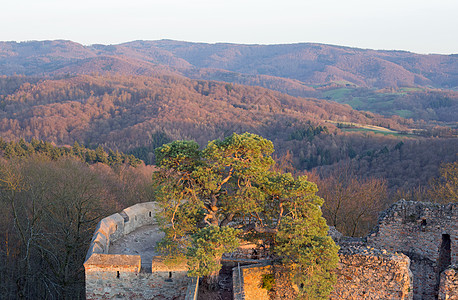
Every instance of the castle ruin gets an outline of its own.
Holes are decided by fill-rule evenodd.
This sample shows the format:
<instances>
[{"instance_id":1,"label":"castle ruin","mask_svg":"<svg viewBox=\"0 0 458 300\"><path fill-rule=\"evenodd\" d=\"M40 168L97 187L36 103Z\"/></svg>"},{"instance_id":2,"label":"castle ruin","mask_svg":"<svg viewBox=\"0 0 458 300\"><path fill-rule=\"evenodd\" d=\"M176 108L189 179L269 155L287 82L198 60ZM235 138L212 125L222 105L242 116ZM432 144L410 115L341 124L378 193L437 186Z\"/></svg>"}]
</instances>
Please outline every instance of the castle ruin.
<instances>
[{"instance_id":1,"label":"castle ruin","mask_svg":"<svg viewBox=\"0 0 458 300\"><path fill-rule=\"evenodd\" d=\"M379 221L373 232L367 236L368 245L390 251L402 252L411 259L411 270L413 274L414 299L436 299L441 285L446 284L441 281L441 274L451 266L458 264L458 202L444 205L429 203L402 200L394 204L380 215ZM450 281L453 276L445 276L443 280ZM456 274L456 272L448 271L447 274ZM456 300L458 291L454 291ZM438 295L444 299L453 299Z\"/></svg>"},{"instance_id":2,"label":"castle ruin","mask_svg":"<svg viewBox=\"0 0 458 300\"><path fill-rule=\"evenodd\" d=\"M337 272L338 280L330 299L432 299L449 300L458 299L458 204L442 205L401 200L382 213L377 226L365 239L355 239L342 237L335 230L330 234L342 248L339 252L340 262ZM86 291L87 299L112 299L116 298L145 299L196 299L198 291L198 280L186 277L186 264L167 266L155 250L155 243L163 237L153 216L159 211L154 202L135 205L102 220L97 227L84 265L86 273ZM225 261L245 259L248 263L233 268L233 284L234 300L243 299L271 299L266 290L260 287L263 274L272 273L274 268L267 259L259 259L260 249L245 247L233 255L227 255ZM292 299L294 292L290 285L282 285L277 292L277 298ZM281 282L281 272L275 274L277 282Z\"/></svg>"}]
</instances>

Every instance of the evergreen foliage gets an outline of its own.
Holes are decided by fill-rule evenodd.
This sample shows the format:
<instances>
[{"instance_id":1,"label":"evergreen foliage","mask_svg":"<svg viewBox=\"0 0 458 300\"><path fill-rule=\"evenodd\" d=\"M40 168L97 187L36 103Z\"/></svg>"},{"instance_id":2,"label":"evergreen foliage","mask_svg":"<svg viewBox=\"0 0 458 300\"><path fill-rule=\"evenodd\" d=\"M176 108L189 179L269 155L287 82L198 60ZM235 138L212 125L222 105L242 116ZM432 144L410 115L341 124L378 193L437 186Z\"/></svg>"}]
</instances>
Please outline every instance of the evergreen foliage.
<instances>
[{"instance_id":1,"label":"evergreen foliage","mask_svg":"<svg viewBox=\"0 0 458 300\"><path fill-rule=\"evenodd\" d=\"M8 159L20 157L28 157L34 154L40 154L49 157L54 160L63 157L75 157L90 164L99 163L107 164L111 166L126 164L135 167L141 164L141 160L132 155L122 153L109 149L108 153L99 145L96 150L94 150L81 146L76 141L72 147L61 147L55 146L51 143L44 141L33 139L29 143L22 139L17 142L13 141L7 142L0 138L0 155Z\"/></svg>"},{"instance_id":2,"label":"evergreen foliage","mask_svg":"<svg viewBox=\"0 0 458 300\"><path fill-rule=\"evenodd\" d=\"M327 235L328 228L321 212L322 199L316 196L317 187L304 176L294 177L290 174L273 171L274 162L271 156L274 150L271 142L257 135L248 133L234 134L222 140L210 141L205 149L199 150L197 143L190 141L178 141L167 144L157 149L156 154L158 169L153 175L153 180L156 186L156 197L164 211L160 219L165 235L160 247L164 254L174 258L187 256L190 269L189 274L193 276L207 276L209 281L214 281L220 268L220 261L223 253L233 251L241 241L261 241L267 249L271 249L271 255L291 270L292 281L301 287L301 291L324 297L331 292L335 278L332 272L337 264L337 247Z\"/></svg>"},{"instance_id":3,"label":"evergreen foliage","mask_svg":"<svg viewBox=\"0 0 458 300\"><path fill-rule=\"evenodd\" d=\"M207 276L209 274L218 274L220 267L220 260L223 254L234 251L239 245L239 237L240 231L230 227L207 226L192 235L192 241L191 245L188 249L187 256L190 269L189 275L195 277Z\"/></svg>"}]
</instances>

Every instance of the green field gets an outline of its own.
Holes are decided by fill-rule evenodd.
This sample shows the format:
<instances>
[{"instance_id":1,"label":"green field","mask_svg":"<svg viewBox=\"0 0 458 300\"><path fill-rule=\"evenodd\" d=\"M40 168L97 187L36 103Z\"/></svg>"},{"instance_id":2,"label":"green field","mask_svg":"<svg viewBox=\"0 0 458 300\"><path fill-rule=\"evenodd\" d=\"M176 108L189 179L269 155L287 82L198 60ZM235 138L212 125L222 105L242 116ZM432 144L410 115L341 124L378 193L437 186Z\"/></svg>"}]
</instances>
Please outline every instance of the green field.
<instances>
[{"instance_id":1,"label":"green field","mask_svg":"<svg viewBox=\"0 0 458 300\"><path fill-rule=\"evenodd\" d=\"M386 135L390 135L398 137L412 137L413 135L406 134L402 134L397 132L390 132L377 130L365 128L359 128L355 127L357 128L342 128L340 129L344 132L372 132L378 134Z\"/></svg>"},{"instance_id":2,"label":"green field","mask_svg":"<svg viewBox=\"0 0 458 300\"><path fill-rule=\"evenodd\" d=\"M400 116L404 118L411 118L413 114L413 112L409 110L395 110L394 113L395 114Z\"/></svg>"},{"instance_id":3,"label":"green field","mask_svg":"<svg viewBox=\"0 0 458 300\"><path fill-rule=\"evenodd\" d=\"M352 89L348 88L337 88L339 89L334 89L326 91L323 93L324 97L328 97L335 101L340 102L339 100L341 100L350 93L351 93Z\"/></svg>"}]
</instances>

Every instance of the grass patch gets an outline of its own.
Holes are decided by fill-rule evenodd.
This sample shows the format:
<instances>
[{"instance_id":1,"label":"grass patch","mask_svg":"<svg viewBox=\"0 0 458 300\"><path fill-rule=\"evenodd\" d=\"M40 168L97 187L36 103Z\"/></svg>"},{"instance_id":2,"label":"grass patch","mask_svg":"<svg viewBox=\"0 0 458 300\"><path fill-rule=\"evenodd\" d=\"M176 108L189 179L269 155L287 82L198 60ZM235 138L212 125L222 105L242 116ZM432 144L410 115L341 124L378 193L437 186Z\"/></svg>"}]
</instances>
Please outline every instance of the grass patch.
<instances>
[{"instance_id":1,"label":"grass patch","mask_svg":"<svg viewBox=\"0 0 458 300\"><path fill-rule=\"evenodd\" d=\"M422 91L425 89L414 87L406 87L398 89L401 91L408 92L413 92Z\"/></svg>"},{"instance_id":2,"label":"grass patch","mask_svg":"<svg viewBox=\"0 0 458 300\"><path fill-rule=\"evenodd\" d=\"M404 118L408 118L412 117L413 113L412 111L408 110L396 110L395 109L394 114L399 115L399 116Z\"/></svg>"},{"instance_id":3,"label":"grass patch","mask_svg":"<svg viewBox=\"0 0 458 300\"><path fill-rule=\"evenodd\" d=\"M334 89L326 91L322 94L326 97L328 97L332 99L333 100L340 100L350 93L352 90L348 88L337 88L339 89Z\"/></svg>"},{"instance_id":4,"label":"grass patch","mask_svg":"<svg viewBox=\"0 0 458 300\"><path fill-rule=\"evenodd\" d=\"M355 127L357 128L342 128L340 129L344 132L372 132L377 134L381 134L386 136L389 135L399 137L412 137L412 135L406 134L402 134L397 132L393 132L383 131L366 128L359 128Z\"/></svg>"},{"instance_id":5,"label":"grass patch","mask_svg":"<svg viewBox=\"0 0 458 300\"><path fill-rule=\"evenodd\" d=\"M361 109L367 106L366 105L366 104L358 98L354 98L350 100L345 102L345 103L349 105L354 109Z\"/></svg>"},{"instance_id":6,"label":"grass patch","mask_svg":"<svg viewBox=\"0 0 458 300\"><path fill-rule=\"evenodd\" d=\"M273 289L275 285L275 279L274 274L263 274L262 277L261 288L263 288L269 291L273 290Z\"/></svg>"}]
</instances>

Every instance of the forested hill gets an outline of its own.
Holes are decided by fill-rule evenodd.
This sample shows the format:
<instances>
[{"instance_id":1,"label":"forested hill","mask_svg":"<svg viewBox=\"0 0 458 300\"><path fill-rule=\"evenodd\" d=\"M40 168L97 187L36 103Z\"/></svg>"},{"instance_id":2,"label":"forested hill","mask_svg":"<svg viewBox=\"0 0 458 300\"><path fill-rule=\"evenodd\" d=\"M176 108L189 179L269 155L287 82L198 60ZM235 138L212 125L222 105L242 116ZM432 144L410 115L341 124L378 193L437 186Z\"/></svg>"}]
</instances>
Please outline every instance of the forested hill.
<instances>
[{"instance_id":1,"label":"forested hill","mask_svg":"<svg viewBox=\"0 0 458 300\"><path fill-rule=\"evenodd\" d=\"M323 100L294 97L263 88L203 80L193 80L178 76L163 76L79 75L59 78L0 77L0 136L9 141L39 139L61 145L73 145L75 141L94 149L99 146L133 154L149 163L154 163L154 149L164 143L180 139L196 140L203 146L210 140L226 137L234 132L242 133L247 131L261 135L274 142L278 159L291 152L293 167L302 170L322 166L330 166L340 161L352 159L361 171L361 176L368 176L382 162L389 163L376 173L393 180L393 187L417 185L436 175L440 163L455 160L456 138L434 139L419 136L418 133L440 136L449 136L454 133L447 127L430 128L424 132L415 127L423 124L395 116L388 118L373 113L356 111L349 106ZM383 173L402 165L409 167L401 169L402 173Z\"/></svg>"},{"instance_id":2,"label":"forested hill","mask_svg":"<svg viewBox=\"0 0 458 300\"><path fill-rule=\"evenodd\" d=\"M207 81L192 80L175 76L97 76L81 75L76 77L49 79L42 79L19 77L10 77L0 78L0 134L11 141L19 137L27 139L36 138L60 144L71 144L75 141L80 141L86 144L103 144L114 149L129 150L137 146L143 146L159 135L174 139L192 138L203 144L209 140L223 137L229 133L249 131L273 137L276 131L281 129L282 139L288 138L296 131L315 126L326 126L331 133L337 130L338 123L347 122L369 125L379 125L396 130L407 131L413 122L397 117L387 118L371 113L355 111L347 105L313 99L299 98L262 88Z\"/></svg>"},{"instance_id":3,"label":"forested hill","mask_svg":"<svg viewBox=\"0 0 458 300\"><path fill-rule=\"evenodd\" d=\"M140 41L122 44L130 49L143 52L145 48L155 47L165 50L199 68L222 69L244 74L259 75L267 75L295 79L309 85L319 85L339 81L343 81L360 86L374 87L413 86L431 85L443 88L458 87L458 76L455 72L458 68L458 57L451 55L422 55L401 51L380 51L311 43L272 45L202 44L163 40L164 41L144 42Z\"/></svg>"},{"instance_id":4,"label":"forested hill","mask_svg":"<svg viewBox=\"0 0 458 300\"><path fill-rule=\"evenodd\" d=\"M204 44L166 40L156 41L138 41L115 45L98 45L84 46L71 41L59 41L7 42L0 42L0 73L6 75L18 74L33 75L48 73L86 73L114 71L126 74L145 75L166 70L190 76L227 81L260 81L262 85L287 85L291 89L306 90L311 88L302 86L319 85L336 83L366 87L389 88L396 87L430 87L452 89L458 87L458 55L423 55L402 51L380 51L311 43L272 45Z\"/></svg>"}]
</instances>

